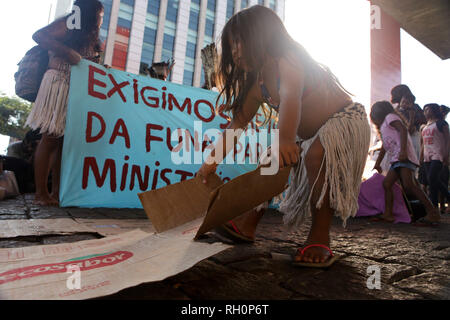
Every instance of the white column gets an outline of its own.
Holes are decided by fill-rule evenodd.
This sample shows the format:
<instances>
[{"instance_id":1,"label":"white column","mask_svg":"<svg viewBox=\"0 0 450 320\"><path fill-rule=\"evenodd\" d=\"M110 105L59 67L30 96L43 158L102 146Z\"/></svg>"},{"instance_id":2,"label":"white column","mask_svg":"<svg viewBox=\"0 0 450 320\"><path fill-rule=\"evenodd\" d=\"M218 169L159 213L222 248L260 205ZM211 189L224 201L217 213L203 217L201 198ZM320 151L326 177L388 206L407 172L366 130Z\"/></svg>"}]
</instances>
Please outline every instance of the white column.
<instances>
[{"instance_id":1,"label":"white column","mask_svg":"<svg viewBox=\"0 0 450 320\"><path fill-rule=\"evenodd\" d=\"M190 0L184 0L179 2L177 22L175 38L174 51L174 56L175 64L172 70L172 82L180 84L183 84L184 66L185 58L186 54L187 38L189 22L190 10Z\"/></svg>"},{"instance_id":2,"label":"white column","mask_svg":"<svg viewBox=\"0 0 450 320\"><path fill-rule=\"evenodd\" d=\"M114 47L118 18L119 8L120 4L120 0L113 0L113 2L111 10L110 23L106 42L105 53L104 63L111 66L112 64L112 60L114 51Z\"/></svg>"},{"instance_id":3,"label":"white column","mask_svg":"<svg viewBox=\"0 0 450 320\"><path fill-rule=\"evenodd\" d=\"M236 13L240 11L241 10L240 6L241 8L241 0L235 0L234 13Z\"/></svg>"},{"instance_id":4,"label":"white column","mask_svg":"<svg viewBox=\"0 0 450 320\"><path fill-rule=\"evenodd\" d=\"M200 87L202 64L201 53L201 49L203 49L206 20L207 0L201 0L200 8L199 21L198 33L197 40L196 53L194 69L194 77L193 86Z\"/></svg>"},{"instance_id":5,"label":"white column","mask_svg":"<svg viewBox=\"0 0 450 320\"><path fill-rule=\"evenodd\" d=\"M276 11L279 16L282 20L283 21L285 21L285 0L277 0L277 2Z\"/></svg>"},{"instance_id":6,"label":"white column","mask_svg":"<svg viewBox=\"0 0 450 320\"><path fill-rule=\"evenodd\" d=\"M249 0L248 5L248 7L250 7L259 3L258 2L257 0Z\"/></svg>"},{"instance_id":7,"label":"white column","mask_svg":"<svg viewBox=\"0 0 450 320\"><path fill-rule=\"evenodd\" d=\"M217 43L220 39L221 33L226 22L227 1L228 0L217 0L216 5L215 19L214 34L214 41Z\"/></svg>"},{"instance_id":8,"label":"white column","mask_svg":"<svg viewBox=\"0 0 450 320\"><path fill-rule=\"evenodd\" d=\"M164 34L164 28L165 24L168 1L169 0L161 0L160 5L159 16L158 21L158 25L155 44L155 49L153 62L161 62L162 53L162 49Z\"/></svg>"},{"instance_id":9,"label":"white column","mask_svg":"<svg viewBox=\"0 0 450 320\"><path fill-rule=\"evenodd\" d=\"M264 0L264 5L265 7L269 7L270 9L270 0Z\"/></svg>"},{"instance_id":10,"label":"white column","mask_svg":"<svg viewBox=\"0 0 450 320\"><path fill-rule=\"evenodd\" d=\"M140 64L142 51L143 41L145 29L145 25L147 10L148 0L135 0L135 3L130 36L127 59L126 70L128 72L136 74L139 74Z\"/></svg>"}]
</instances>

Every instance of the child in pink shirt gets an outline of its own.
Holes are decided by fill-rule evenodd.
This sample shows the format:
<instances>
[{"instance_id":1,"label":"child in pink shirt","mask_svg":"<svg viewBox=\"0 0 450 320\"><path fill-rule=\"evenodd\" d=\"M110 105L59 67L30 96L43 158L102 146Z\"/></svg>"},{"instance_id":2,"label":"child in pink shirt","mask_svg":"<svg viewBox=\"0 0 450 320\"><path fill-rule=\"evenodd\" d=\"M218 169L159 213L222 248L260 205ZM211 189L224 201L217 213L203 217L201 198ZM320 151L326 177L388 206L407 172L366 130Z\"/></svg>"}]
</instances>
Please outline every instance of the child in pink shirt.
<instances>
[{"instance_id":1,"label":"child in pink shirt","mask_svg":"<svg viewBox=\"0 0 450 320\"><path fill-rule=\"evenodd\" d=\"M439 191L448 200L450 200L450 196L448 190L448 186L442 182L440 176L444 166L448 166L449 158L449 128L448 124L443 118L439 104L428 104L424 106L424 111L427 123L422 131L422 145L420 159L425 169L426 177L429 187L429 196L434 206L438 208L438 201Z\"/></svg>"},{"instance_id":2,"label":"child in pink shirt","mask_svg":"<svg viewBox=\"0 0 450 320\"><path fill-rule=\"evenodd\" d=\"M419 164L411 139L400 115L396 112L391 104L387 101L378 101L372 107L370 117L373 122L380 133L383 145L375 165L374 169L381 173L381 169L380 164L387 152L391 166L383 182L383 186L385 191L385 211L381 216L382 219L391 222L395 220L392 212L393 204L393 193L392 188L395 182L400 179L401 184L407 193L411 193L425 205L427 214L423 221L435 223L441 219L438 211L434 207L422 189L416 183L414 177L414 172L418 168Z\"/></svg>"}]
</instances>

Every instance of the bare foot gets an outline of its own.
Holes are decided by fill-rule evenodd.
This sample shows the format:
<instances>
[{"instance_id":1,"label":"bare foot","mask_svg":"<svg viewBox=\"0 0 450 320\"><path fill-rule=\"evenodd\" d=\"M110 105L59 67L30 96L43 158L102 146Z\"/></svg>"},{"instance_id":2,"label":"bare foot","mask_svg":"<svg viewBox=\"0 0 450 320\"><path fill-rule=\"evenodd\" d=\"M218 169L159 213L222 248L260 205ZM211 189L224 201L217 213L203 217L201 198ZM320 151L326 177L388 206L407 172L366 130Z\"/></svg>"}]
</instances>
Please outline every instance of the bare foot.
<instances>
[{"instance_id":1,"label":"bare foot","mask_svg":"<svg viewBox=\"0 0 450 320\"><path fill-rule=\"evenodd\" d=\"M329 242L330 244L329 235L329 230L325 229L325 230L317 228L317 229L311 231L305 244L302 248L298 249L297 253L294 259L295 262L320 263L327 261L331 256L331 254L329 250L324 247L329 248ZM320 246L314 246L310 247L305 250L305 248L313 244L316 245L322 245Z\"/></svg>"},{"instance_id":2,"label":"bare foot","mask_svg":"<svg viewBox=\"0 0 450 320\"><path fill-rule=\"evenodd\" d=\"M297 254L294 259L295 262L319 263L323 263L327 261L331 256L331 254L329 250L323 247L316 246L307 248L309 245L314 244L319 244L317 243L308 243L303 247L298 249ZM320 244L328 247L329 245L328 243L322 244L324 243Z\"/></svg>"},{"instance_id":3,"label":"bare foot","mask_svg":"<svg viewBox=\"0 0 450 320\"><path fill-rule=\"evenodd\" d=\"M438 209L436 208L435 208L431 211L427 212L427 215L423 218L426 220L430 222L439 222L440 220L440 214Z\"/></svg>"},{"instance_id":4,"label":"bare foot","mask_svg":"<svg viewBox=\"0 0 450 320\"><path fill-rule=\"evenodd\" d=\"M395 218L392 213L390 214L383 213L380 217L381 218L386 221L389 222L394 222L395 220Z\"/></svg>"},{"instance_id":5,"label":"bare foot","mask_svg":"<svg viewBox=\"0 0 450 320\"><path fill-rule=\"evenodd\" d=\"M58 206L59 204L59 202L48 195L44 196L35 194L35 200L34 198L33 204L41 206Z\"/></svg>"}]
</instances>

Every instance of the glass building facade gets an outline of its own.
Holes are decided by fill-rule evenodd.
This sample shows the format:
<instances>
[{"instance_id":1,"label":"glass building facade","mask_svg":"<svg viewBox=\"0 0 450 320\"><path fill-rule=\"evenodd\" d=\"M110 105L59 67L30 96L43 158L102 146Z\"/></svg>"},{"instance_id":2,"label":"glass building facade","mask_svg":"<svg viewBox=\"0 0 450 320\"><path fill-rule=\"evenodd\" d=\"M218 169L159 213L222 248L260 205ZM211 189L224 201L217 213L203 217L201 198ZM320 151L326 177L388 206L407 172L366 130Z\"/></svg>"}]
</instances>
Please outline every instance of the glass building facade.
<instances>
[{"instance_id":1,"label":"glass building facade","mask_svg":"<svg viewBox=\"0 0 450 320\"><path fill-rule=\"evenodd\" d=\"M202 86L205 80L202 66L201 49L213 42L219 42L221 29L234 14L250 5L249 0L133 0L100 0L104 7L104 17L100 32L100 39L103 45L103 63L108 64L114 68L137 74L150 67L153 62L162 62L176 57L175 65L168 80L177 83L187 85ZM274 10L282 17L284 16L284 0L257 0L250 3L266 5ZM73 4L65 0L56 0L62 9Z\"/></svg>"},{"instance_id":2,"label":"glass building facade","mask_svg":"<svg viewBox=\"0 0 450 320\"><path fill-rule=\"evenodd\" d=\"M156 37L158 25L159 17L160 4L161 0L149 0L147 7L147 12L145 20L144 35L143 43L142 48L141 60L140 71L145 67L147 68L152 65L155 49Z\"/></svg>"},{"instance_id":3,"label":"glass building facade","mask_svg":"<svg viewBox=\"0 0 450 320\"><path fill-rule=\"evenodd\" d=\"M189 15L187 38L185 60L184 64L183 81L182 83L185 85L193 85L194 74L195 68L195 62L196 50L198 34L199 21L200 13L200 0L191 0Z\"/></svg>"},{"instance_id":4,"label":"glass building facade","mask_svg":"<svg viewBox=\"0 0 450 320\"><path fill-rule=\"evenodd\" d=\"M112 63L112 67L116 68L120 70L125 70L126 66L128 50L131 28L133 17L135 0L121 0L120 2L117 25L115 38L113 58Z\"/></svg>"}]
</instances>

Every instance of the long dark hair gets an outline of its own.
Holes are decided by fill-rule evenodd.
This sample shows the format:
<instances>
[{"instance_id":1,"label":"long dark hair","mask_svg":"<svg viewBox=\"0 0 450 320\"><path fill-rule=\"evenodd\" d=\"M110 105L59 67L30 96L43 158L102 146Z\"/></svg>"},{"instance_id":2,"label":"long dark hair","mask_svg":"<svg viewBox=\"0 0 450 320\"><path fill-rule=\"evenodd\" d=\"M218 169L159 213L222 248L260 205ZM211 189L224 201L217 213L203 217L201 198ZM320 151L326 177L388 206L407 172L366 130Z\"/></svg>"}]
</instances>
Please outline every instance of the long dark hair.
<instances>
[{"instance_id":1,"label":"long dark hair","mask_svg":"<svg viewBox=\"0 0 450 320\"><path fill-rule=\"evenodd\" d=\"M380 131L380 127L384 120L388 114L392 113L396 114L400 118L404 125L406 124L406 120L404 118L400 113L396 111L390 102L386 101L379 101L375 103L372 106L370 114L370 118L372 122L375 126L379 133Z\"/></svg>"},{"instance_id":2,"label":"long dark hair","mask_svg":"<svg viewBox=\"0 0 450 320\"><path fill-rule=\"evenodd\" d=\"M76 0L74 6L80 7L81 17L81 29L76 29L68 30L65 42L64 43L73 49L79 52L81 49L85 49L87 48L92 49L97 52L101 52L101 44L99 38L99 26L98 28L99 13L104 10L104 8L101 2L97 0ZM65 17L66 21L75 11L71 11L73 12Z\"/></svg>"},{"instance_id":3,"label":"long dark hair","mask_svg":"<svg viewBox=\"0 0 450 320\"><path fill-rule=\"evenodd\" d=\"M415 97L408 86L404 84L401 84L396 86L391 89L391 102L394 103L400 103L401 99L405 96L407 96L412 102L413 104L415 101Z\"/></svg>"},{"instance_id":4,"label":"long dark hair","mask_svg":"<svg viewBox=\"0 0 450 320\"><path fill-rule=\"evenodd\" d=\"M429 103L424 106L423 109L429 108L434 118L438 120L442 120L445 118L444 115L441 110L441 106L435 103Z\"/></svg>"},{"instance_id":5,"label":"long dark hair","mask_svg":"<svg viewBox=\"0 0 450 320\"><path fill-rule=\"evenodd\" d=\"M326 74L332 79L334 83L347 92L328 68L313 60L306 50L289 35L282 21L274 11L261 5L256 5L234 14L224 27L221 38L221 50L219 68L216 74L216 83L220 89L217 105L223 98L225 102L224 111L231 111L234 118L241 110L245 99L250 89L257 79L258 72L263 66L266 53L275 58L286 57L289 51L293 51L301 58L306 77L313 81ZM252 71L246 72L234 64L232 53L232 48L229 42L230 38L242 45L242 53L250 67Z\"/></svg>"}]
</instances>

